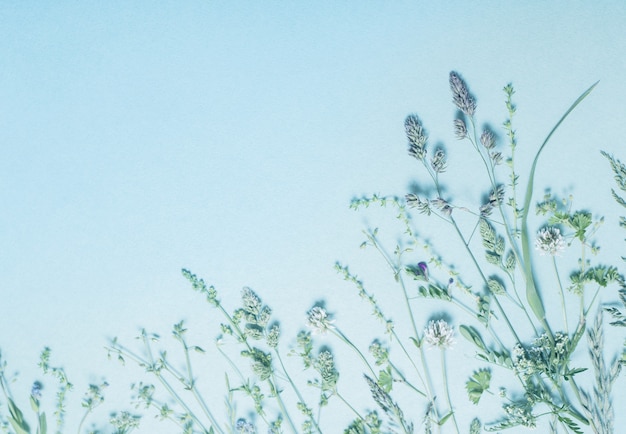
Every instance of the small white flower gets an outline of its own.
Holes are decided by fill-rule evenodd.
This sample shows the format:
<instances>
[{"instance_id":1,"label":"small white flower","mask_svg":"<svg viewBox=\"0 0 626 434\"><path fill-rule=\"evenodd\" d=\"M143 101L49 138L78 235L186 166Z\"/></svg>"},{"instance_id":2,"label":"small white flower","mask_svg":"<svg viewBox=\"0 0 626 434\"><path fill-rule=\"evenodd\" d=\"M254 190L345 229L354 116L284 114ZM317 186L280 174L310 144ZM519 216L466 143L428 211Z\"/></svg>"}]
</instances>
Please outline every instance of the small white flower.
<instances>
[{"instance_id":1,"label":"small white flower","mask_svg":"<svg viewBox=\"0 0 626 434\"><path fill-rule=\"evenodd\" d=\"M430 321L428 326L425 330L425 339L428 344L433 347L438 347L443 349L451 347L454 343L454 329L444 320L439 320L437 321Z\"/></svg>"},{"instance_id":2,"label":"small white flower","mask_svg":"<svg viewBox=\"0 0 626 434\"><path fill-rule=\"evenodd\" d=\"M332 324L336 321L330 320L326 311L321 307L315 305L308 313L308 325L312 330L313 334L326 334L327 331L335 328Z\"/></svg>"},{"instance_id":3,"label":"small white flower","mask_svg":"<svg viewBox=\"0 0 626 434\"><path fill-rule=\"evenodd\" d=\"M564 250L565 246L564 240L558 228L550 227L539 230L535 243L535 248L539 251L542 256L548 254L554 256L558 256L561 251Z\"/></svg>"}]
</instances>

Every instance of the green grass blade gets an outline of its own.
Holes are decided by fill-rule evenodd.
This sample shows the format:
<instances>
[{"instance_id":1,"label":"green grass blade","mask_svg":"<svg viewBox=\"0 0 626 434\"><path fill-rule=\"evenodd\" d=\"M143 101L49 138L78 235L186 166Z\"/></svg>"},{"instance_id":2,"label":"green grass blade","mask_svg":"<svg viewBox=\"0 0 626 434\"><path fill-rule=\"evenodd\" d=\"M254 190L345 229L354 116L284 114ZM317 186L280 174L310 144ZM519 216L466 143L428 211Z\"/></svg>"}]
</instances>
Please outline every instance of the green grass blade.
<instances>
[{"instance_id":1,"label":"green grass blade","mask_svg":"<svg viewBox=\"0 0 626 434\"><path fill-rule=\"evenodd\" d=\"M526 286L526 294L528 302L533 312L542 325L547 328L547 324L545 318L545 310L534 280L530 257L530 241L527 220L533 193L534 180L534 176L539 157L542 151L554 133L576 106L588 96L598 83L596 82L582 94L578 98L569 108L551 130L537 152L530 171L525 197L522 216L522 248L524 272L527 277Z\"/></svg>"}]
</instances>

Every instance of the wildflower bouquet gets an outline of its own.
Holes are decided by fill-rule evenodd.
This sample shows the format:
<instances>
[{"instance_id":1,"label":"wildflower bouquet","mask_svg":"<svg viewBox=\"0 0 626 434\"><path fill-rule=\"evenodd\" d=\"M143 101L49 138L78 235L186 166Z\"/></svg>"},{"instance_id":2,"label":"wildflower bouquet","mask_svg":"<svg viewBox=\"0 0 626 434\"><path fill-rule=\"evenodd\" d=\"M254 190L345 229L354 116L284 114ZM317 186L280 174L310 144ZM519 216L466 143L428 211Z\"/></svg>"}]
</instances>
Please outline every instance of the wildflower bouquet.
<instances>
[{"instance_id":1,"label":"wildflower bouquet","mask_svg":"<svg viewBox=\"0 0 626 434\"><path fill-rule=\"evenodd\" d=\"M390 271L397 288L374 293L346 266L337 262L336 271L352 284L381 325L381 335L365 347L355 344L349 325L336 322L322 303L310 308L306 325L290 344L283 336L280 324L255 292L246 287L241 294L241 305L232 311L226 310L215 288L186 269L182 274L223 318L214 353L222 355L228 369L224 377L226 408L207 402L200 389L194 354L207 355L205 348L189 343L183 322L174 326L173 334L183 354L182 369L165 350L154 350L159 337L144 331L140 337L144 350L134 351L114 340L108 350L122 361L133 360L155 378L155 383L133 384L138 403L177 423L183 433L323 432L366 433L460 432L474 434L485 431L524 430L539 427L550 433L614 433L612 391L626 357L626 353L605 349L604 318L610 316L612 327L626 326L626 282L615 266L597 263L594 236L603 221L585 209L574 210L573 200L549 193L534 203L534 177L540 155L559 126L596 85L589 88L567 110L538 149L522 189L515 157L518 143L513 121L516 109L512 84L504 88L507 118L502 125L506 144L499 143L499 134L488 128L478 129L476 100L461 77L452 71L449 80L457 115L453 123L455 135L474 151L480 170L472 171L473 182L485 184L483 202L468 206L443 183L449 156L442 145L432 149L420 117L410 114L405 121L410 156L416 160L427 182L421 182L403 198L376 195L352 200L354 210L379 205L393 208L404 235L389 251L379 229L367 229L362 247L375 250ZM457 244L443 255L437 254L437 243L416 228L443 227L447 238L451 233ZM342 383L337 353L360 373L361 383ZM620 190L626 191L626 166L606 153ZM350 389L363 391L372 397L369 406L355 401ZM351 416L347 425L339 429L333 416L345 411ZM451 348L455 344L455 375L449 375ZM614 190L613 197L624 207L626 201ZM605 293L608 286L618 288L616 293Z\"/></svg>"},{"instance_id":2,"label":"wildflower bouquet","mask_svg":"<svg viewBox=\"0 0 626 434\"><path fill-rule=\"evenodd\" d=\"M5 433L26 434L34 433L39 434L68 432L66 427L67 403L68 394L73 390L74 386L69 380L65 371L62 367L53 366L50 362L51 350L47 347L41 352L39 366L44 374L53 377L58 382L58 386L53 405L54 422L49 420L45 411L44 384L40 381L34 381L28 398L34 418L26 416L19 405L19 399L13 397L10 386L13 379L7 376L7 362L0 357L0 388L6 403L8 414L4 417L4 412L0 410L0 430ZM87 419L104 401L104 390L108 385L107 381L97 384L90 384L81 401L82 415L76 429L76 433L82 433ZM128 434L139 426L139 417L124 411L119 413L114 413L110 415L109 423L114 431L92 428L89 432L93 434L112 432L116 434Z\"/></svg>"}]
</instances>

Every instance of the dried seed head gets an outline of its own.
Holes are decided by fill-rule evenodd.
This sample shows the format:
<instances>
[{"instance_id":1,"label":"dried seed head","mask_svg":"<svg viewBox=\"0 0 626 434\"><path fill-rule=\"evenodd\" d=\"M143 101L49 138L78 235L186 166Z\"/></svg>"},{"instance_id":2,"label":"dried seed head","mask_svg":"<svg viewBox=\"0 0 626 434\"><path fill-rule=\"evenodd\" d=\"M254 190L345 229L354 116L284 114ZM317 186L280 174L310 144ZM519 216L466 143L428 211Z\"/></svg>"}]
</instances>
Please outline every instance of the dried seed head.
<instances>
[{"instance_id":1,"label":"dried seed head","mask_svg":"<svg viewBox=\"0 0 626 434\"><path fill-rule=\"evenodd\" d=\"M417 208L420 213L423 214L430 215L431 213L430 205L428 200L421 201L417 195L410 193L405 196L406 204L411 208Z\"/></svg>"},{"instance_id":2,"label":"dried seed head","mask_svg":"<svg viewBox=\"0 0 626 434\"><path fill-rule=\"evenodd\" d=\"M422 125L417 115L411 113L405 120L405 129L409 144L409 154L419 160L423 160L426 155L426 145L427 137L424 132Z\"/></svg>"},{"instance_id":3,"label":"dried seed head","mask_svg":"<svg viewBox=\"0 0 626 434\"><path fill-rule=\"evenodd\" d=\"M443 173L445 170L447 166L446 157L445 153L442 149L438 149L435 153L435 154L431 160L431 165L433 169L436 173Z\"/></svg>"},{"instance_id":4,"label":"dried seed head","mask_svg":"<svg viewBox=\"0 0 626 434\"><path fill-rule=\"evenodd\" d=\"M495 145L495 138L492 132L488 130L483 130L483 131L481 135L480 140L483 146L487 149L492 149Z\"/></svg>"},{"instance_id":5,"label":"dried seed head","mask_svg":"<svg viewBox=\"0 0 626 434\"><path fill-rule=\"evenodd\" d=\"M432 200L431 203L444 214L449 216L450 215L451 215L453 209L451 205L445 200L441 198L437 198Z\"/></svg>"},{"instance_id":6,"label":"dried seed head","mask_svg":"<svg viewBox=\"0 0 626 434\"><path fill-rule=\"evenodd\" d=\"M463 139L467 137L467 130L465 122L461 119L455 119L454 122L454 132L458 139Z\"/></svg>"},{"instance_id":7,"label":"dried seed head","mask_svg":"<svg viewBox=\"0 0 626 434\"><path fill-rule=\"evenodd\" d=\"M465 83L456 72L452 71L449 78L450 85L453 95L453 101L459 110L468 116L473 117L476 107L476 101L469 93L468 89Z\"/></svg>"}]
</instances>

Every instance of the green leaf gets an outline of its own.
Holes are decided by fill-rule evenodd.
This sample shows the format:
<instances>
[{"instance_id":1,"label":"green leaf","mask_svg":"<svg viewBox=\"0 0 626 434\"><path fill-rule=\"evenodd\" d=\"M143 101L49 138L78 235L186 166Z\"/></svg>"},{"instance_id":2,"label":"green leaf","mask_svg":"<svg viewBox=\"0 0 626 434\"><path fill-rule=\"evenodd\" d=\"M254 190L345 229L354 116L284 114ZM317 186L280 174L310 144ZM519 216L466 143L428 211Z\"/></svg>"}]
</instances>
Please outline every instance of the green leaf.
<instances>
[{"instance_id":1,"label":"green leaf","mask_svg":"<svg viewBox=\"0 0 626 434\"><path fill-rule=\"evenodd\" d=\"M438 425L440 426L444 425L447 420L453 415L453 411L451 411L445 415L438 421Z\"/></svg>"},{"instance_id":2,"label":"green leaf","mask_svg":"<svg viewBox=\"0 0 626 434\"><path fill-rule=\"evenodd\" d=\"M587 228L591 225L592 221L591 214L585 211L577 211L570 217L569 222L572 228L576 231L575 236L581 241L585 241L585 233Z\"/></svg>"},{"instance_id":3,"label":"green leaf","mask_svg":"<svg viewBox=\"0 0 626 434\"><path fill-rule=\"evenodd\" d=\"M558 414L558 419L563 423L571 430L575 433L578 434L584 434L584 433L578 425L571 419L565 416L559 415Z\"/></svg>"},{"instance_id":4,"label":"green leaf","mask_svg":"<svg viewBox=\"0 0 626 434\"><path fill-rule=\"evenodd\" d=\"M39 420L40 434L47 434L47 422L45 412L41 414L40 413Z\"/></svg>"},{"instance_id":5,"label":"green leaf","mask_svg":"<svg viewBox=\"0 0 626 434\"><path fill-rule=\"evenodd\" d=\"M528 212L532 198L534 183L534 176L539 157L542 151L554 133L575 107L587 97L599 82L596 82L578 97L552 129L542 144L536 154L529 174L525 197L521 222L522 232L522 248L524 273L527 277L526 294L529 305L537 319L545 326L547 326L544 307L535 284L530 256L530 241L528 227Z\"/></svg>"},{"instance_id":6,"label":"green leaf","mask_svg":"<svg viewBox=\"0 0 626 434\"><path fill-rule=\"evenodd\" d=\"M488 351L488 350L482 338L476 329L471 326L460 325L459 330L460 334L471 342L475 344L478 348L484 351Z\"/></svg>"},{"instance_id":7,"label":"green leaf","mask_svg":"<svg viewBox=\"0 0 626 434\"><path fill-rule=\"evenodd\" d=\"M488 390L490 385L491 375L491 371L484 369L475 372L466 383L466 387L470 401L474 404L478 404L481 397L484 391Z\"/></svg>"},{"instance_id":8,"label":"green leaf","mask_svg":"<svg viewBox=\"0 0 626 434\"><path fill-rule=\"evenodd\" d=\"M575 368L569 370L565 373L564 374L564 379L568 382L570 378L579 373L583 372L587 370L587 368Z\"/></svg>"},{"instance_id":9,"label":"green leaf","mask_svg":"<svg viewBox=\"0 0 626 434\"><path fill-rule=\"evenodd\" d=\"M379 378L378 383L381 388L387 393L390 393L392 389L393 385L393 378L390 367L389 367L385 370L381 370L379 374Z\"/></svg>"}]
</instances>

